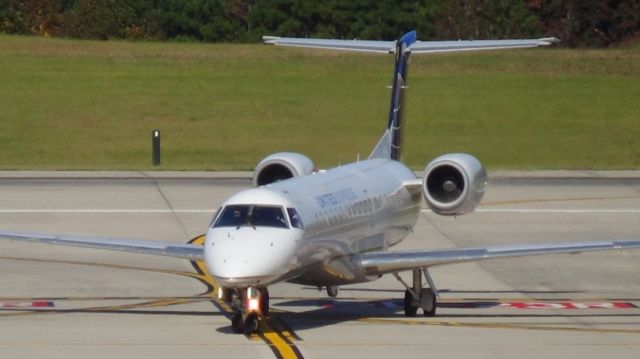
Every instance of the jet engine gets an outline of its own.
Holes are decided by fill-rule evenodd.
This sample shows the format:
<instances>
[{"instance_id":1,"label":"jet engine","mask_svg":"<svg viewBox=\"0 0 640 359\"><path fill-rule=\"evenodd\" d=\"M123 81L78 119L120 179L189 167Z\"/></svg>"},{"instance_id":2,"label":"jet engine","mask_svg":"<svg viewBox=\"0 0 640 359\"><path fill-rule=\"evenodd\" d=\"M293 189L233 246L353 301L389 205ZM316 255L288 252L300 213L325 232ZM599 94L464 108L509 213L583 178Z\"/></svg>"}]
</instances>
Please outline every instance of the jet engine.
<instances>
[{"instance_id":1,"label":"jet engine","mask_svg":"<svg viewBox=\"0 0 640 359\"><path fill-rule=\"evenodd\" d=\"M486 184L486 171L478 159L470 155L462 153L446 154L436 158L427 165L422 179L423 195L429 207L436 213L443 215L460 215L470 213L477 207L484 195Z\"/></svg>"},{"instance_id":2,"label":"jet engine","mask_svg":"<svg viewBox=\"0 0 640 359\"><path fill-rule=\"evenodd\" d=\"M307 157L299 153L285 152L280 152L269 155L259 162L255 170L253 180L255 186L260 186L269 184L278 181L294 177L311 174L314 170L314 163Z\"/></svg>"}]
</instances>

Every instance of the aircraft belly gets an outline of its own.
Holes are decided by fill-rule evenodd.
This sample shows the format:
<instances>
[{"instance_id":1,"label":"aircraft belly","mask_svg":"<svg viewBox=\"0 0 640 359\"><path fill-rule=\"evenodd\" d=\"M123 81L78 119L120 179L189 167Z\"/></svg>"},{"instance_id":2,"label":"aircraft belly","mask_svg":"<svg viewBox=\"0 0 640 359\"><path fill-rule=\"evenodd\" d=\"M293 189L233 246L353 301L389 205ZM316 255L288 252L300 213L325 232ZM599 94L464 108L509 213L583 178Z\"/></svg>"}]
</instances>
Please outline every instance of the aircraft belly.
<instances>
[{"instance_id":1,"label":"aircraft belly","mask_svg":"<svg viewBox=\"0 0 640 359\"><path fill-rule=\"evenodd\" d=\"M288 281L293 283L317 286L319 287L331 285L339 285L359 283L377 280L380 276L375 276L367 275L360 265L360 261L357 259L357 255L349 255L335 258L328 263L324 264L320 262L313 266L309 267L307 271L297 277Z\"/></svg>"}]
</instances>

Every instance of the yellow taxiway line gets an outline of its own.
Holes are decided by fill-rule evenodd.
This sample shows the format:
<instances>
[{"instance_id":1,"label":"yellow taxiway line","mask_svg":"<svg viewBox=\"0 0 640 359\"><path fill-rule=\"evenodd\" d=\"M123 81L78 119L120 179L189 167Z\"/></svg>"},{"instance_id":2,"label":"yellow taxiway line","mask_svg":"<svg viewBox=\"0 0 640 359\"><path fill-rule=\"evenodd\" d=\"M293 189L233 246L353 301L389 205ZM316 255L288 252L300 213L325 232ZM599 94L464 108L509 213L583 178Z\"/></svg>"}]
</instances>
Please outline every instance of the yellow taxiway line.
<instances>
[{"instance_id":1,"label":"yellow taxiway line","mask_svg":"<svg viewBox=\"0 0 640 359\"><path fill-rule=\"evenodd\" d=\"M552 325L547 326L543 324L535 325L531 324L487 323L479 323L448 321L443 321L396 319L370 318L355 319L360 322L386 324L411 325L444 326L474 328L503 329L537 330L544 331L560 331L583 332L610 333L640 334L640 330L634 329L598 328L588 328Z\"/></svg>"}]
</instances>

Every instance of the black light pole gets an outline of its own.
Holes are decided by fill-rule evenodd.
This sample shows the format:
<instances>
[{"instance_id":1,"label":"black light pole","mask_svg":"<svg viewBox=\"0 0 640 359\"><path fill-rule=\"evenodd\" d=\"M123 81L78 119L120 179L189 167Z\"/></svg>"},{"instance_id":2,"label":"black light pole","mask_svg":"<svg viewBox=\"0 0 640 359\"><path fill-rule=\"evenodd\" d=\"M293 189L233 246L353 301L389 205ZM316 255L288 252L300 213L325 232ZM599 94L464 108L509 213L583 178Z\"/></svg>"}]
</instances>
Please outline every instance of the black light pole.
<instances>
[{"instance_id":1,"label":"black light pole","mask_svg":"<svg viewBox=\"0 0 640 359\"><path fill-rule=\"evenodd\" d=\"M154 166L156 166L160 165L161 161L160 152L160 131L156 129L152 131L152 162Z\"/></svg>"}]
</instances>

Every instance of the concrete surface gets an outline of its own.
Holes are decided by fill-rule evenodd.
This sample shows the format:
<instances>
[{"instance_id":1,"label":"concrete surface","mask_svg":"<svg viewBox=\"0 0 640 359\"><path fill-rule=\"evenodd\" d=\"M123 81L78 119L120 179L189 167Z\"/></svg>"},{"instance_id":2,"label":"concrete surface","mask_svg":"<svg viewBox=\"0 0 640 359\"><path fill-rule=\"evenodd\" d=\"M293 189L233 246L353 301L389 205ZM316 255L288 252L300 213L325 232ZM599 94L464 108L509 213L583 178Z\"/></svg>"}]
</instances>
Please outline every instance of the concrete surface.
<instances>
[{"instance_id":1,"label":"concrete surface","mask_svg":"<svg viewBox=\"0 0 640 359\"><path fill-rule=\"evenodd\" d=\"M442 294L437 318L403 318L399 301L404 289L391 275L375 282L343 287L336 301L314 288L283 283L270 287L273 315L271 326L282 337L286 336L299 355L311 358L345 357L356 358L384 357L503 358L637 358L640 346L640 250L525 258L433 268L432 274ZM224 309L204 295L208 288L193 276L192 264L182 260L84 249L0 241L0 358L48 357L141 358L179 357L190 358L229 356L273 357L279 349L268 345L268 339L231 334ZM177 173L134 175L130 173L5 173L0 173L0 228L7 230L144 238L184 242L204 232L213 211L226 196L250 185L249 176L237 174L223 176ZM605 174L559 173L513 173L495 177L478 212L458 218L440 217L425 210L415 231L398 249L482 246L492 244L640 238L640 176L626 172ZM572 306L578 308L618 305L619 309L565 309ZM27 308L44 303L52 307Z\"/></svg>"}]
</instances>

